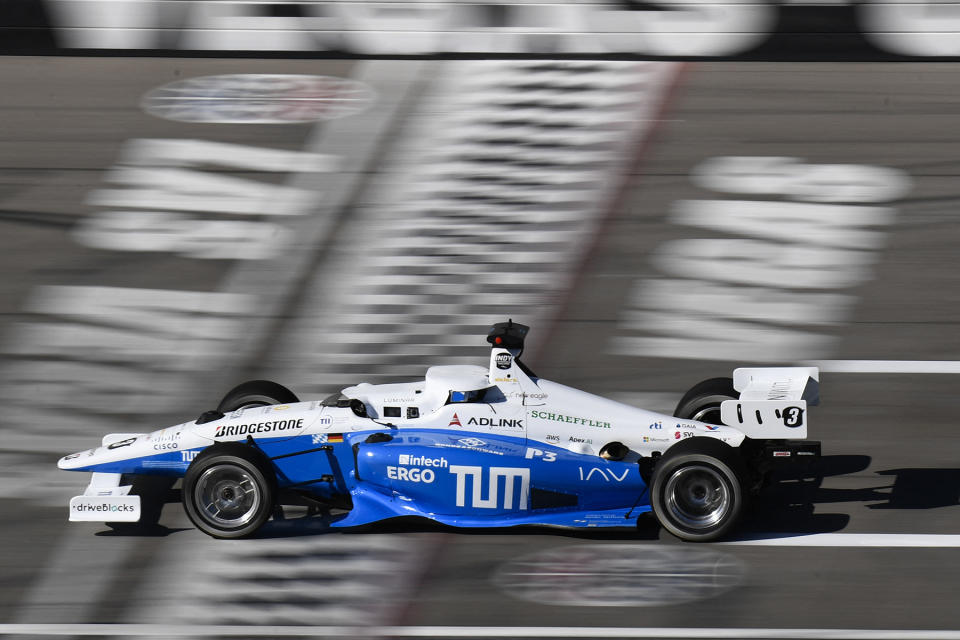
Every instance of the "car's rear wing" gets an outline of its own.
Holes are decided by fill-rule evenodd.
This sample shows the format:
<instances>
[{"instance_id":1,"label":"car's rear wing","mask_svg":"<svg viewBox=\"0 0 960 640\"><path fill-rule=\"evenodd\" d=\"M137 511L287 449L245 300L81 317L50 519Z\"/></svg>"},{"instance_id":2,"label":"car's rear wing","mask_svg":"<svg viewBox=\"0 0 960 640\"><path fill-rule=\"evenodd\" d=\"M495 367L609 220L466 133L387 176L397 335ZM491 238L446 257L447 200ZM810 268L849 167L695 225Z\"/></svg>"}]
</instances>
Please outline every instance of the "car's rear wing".
<instances>
[{"instance_id":1,"label":"car's rear wing","mask_svg":"<svg viewBox=\"0 0 960 640\"><path fill-rule=\"evenodd\" d=\"M740 368L735 370L733 376L733 386L740 394L740 399L724 401L721 406L721 418L723 423L739 430L748 437L756 439L795 439L807 437L807 407L819 404L819 370L815 367L786 367L782 368Z\"/></svg>"}]
</instances>

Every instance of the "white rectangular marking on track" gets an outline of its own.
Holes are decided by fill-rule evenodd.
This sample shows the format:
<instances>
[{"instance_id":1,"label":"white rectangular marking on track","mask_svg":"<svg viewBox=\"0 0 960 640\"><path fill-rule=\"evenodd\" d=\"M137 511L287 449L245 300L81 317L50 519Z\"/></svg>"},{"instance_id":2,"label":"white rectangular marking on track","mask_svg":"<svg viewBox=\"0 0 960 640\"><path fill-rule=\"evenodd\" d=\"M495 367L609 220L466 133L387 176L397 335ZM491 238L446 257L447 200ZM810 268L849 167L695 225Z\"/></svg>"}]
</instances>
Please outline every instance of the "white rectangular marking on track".
<instances>
[{"instance_id":1,"label":"white rectangular marking on track","mask_svg":"<svg viewBox=\"0 0 960 640\"><path fill-rule=\"evenodd\" d=\"M821 372L842 373L907 373L930 374L960 374L960 361L921 361L899 360L823 360L819 361L811 361L805 364L819 367Z\"/></svg>"},{"instance_id":2,"label":"white rectangular marking on track","mask_svg":"<svg viewBox=\"0 0 960 640\"><path fill-rule=\"evenodd\" d=\"M920 548L924 547L945 548L960 547L960 535L946 534L868 534L846 533L821 533L819 534L793 534L728 541L716 543L722 545L778 546L787 547L863 547L886 548Z\"/></svg>"},{"instance_id":3,"label":"white rectangular marking on track","mask_svg":"<svg viewBox=\"0 0 960 640\"><path fill-rule=\"evenodd\" d=\"M128 624L0 624L0 635L103 636L153 637L160 636L185 637L329 637L486 638L606 638L737 639L835 640L960 640L960 630L890 630L782 628L694 628L540 627L403 626L381 627L329 626L154 625Z\"/></svg>"}]
</instances>

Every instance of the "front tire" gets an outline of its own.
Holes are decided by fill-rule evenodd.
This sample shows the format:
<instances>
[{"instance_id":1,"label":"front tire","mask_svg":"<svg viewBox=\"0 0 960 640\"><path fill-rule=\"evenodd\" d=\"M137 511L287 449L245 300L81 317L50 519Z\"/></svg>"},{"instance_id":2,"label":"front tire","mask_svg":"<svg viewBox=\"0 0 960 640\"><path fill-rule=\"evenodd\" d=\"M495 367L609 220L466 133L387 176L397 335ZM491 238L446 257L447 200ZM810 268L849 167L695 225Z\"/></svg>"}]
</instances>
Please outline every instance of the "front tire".
<instances>
[{"instance_id":1,"label":"front tire","mask_svg":"<svg viewBox=\"0 0 960 640\"><path fill-rule=\"evenodd\" d=\"M703 437L694 437L673 445L658 461L651 486L651 502L654 512L662 526L679 538L687 541L702 542L715 540L725 535L736 525L744 510L745 500L743 464L736 450L719 440Z\"/></svg>"},{"instance_id":2,"label":"front tire","mask_svg":"<svg viewBox=\"0 0 960 640\"><path fill-rule=\"evenodd\" d=\"M186 513L195 526L212 537L230 539L247 537L255 533L269 518L273 510L276 492L275 479L254 451L245 445L232 443L213 447L197 457L187 470L183 483L182 497Z\"/></svg>"},{"instance_id":3,"label":"front tire","mask_svg":"<svg viewBox=\"0 0 960 640\"><path fill-rule=\"evenodd\" d=\"M263 380L256 380L243 383L235 387L226 394L217 407L218 412L226 414L239 409L260 406L295 403L300 401L296 395L285 387L275 382Z\"/></svg>"}]
</instances>

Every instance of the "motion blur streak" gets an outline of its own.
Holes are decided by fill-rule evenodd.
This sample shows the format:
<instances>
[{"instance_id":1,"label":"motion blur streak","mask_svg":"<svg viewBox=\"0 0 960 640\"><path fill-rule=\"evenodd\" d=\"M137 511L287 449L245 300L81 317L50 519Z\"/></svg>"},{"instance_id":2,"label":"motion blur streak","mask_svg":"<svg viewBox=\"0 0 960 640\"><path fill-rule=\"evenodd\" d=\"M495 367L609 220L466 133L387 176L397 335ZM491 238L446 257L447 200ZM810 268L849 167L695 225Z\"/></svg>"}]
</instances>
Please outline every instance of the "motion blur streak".
<instances>
[{"instance_id":1,"label":"motion blur streak","mask_svg":"<svg viewBox=\"0 0 960 640\"><path fill-rule=\"evenodd\" d=\"M761 196L768 200L691 200L676 202L670 222L709 231L711 237L676 239L659 247L650 261L665 277L636 282L629 305L620 322L620 335L611 342L610 352L634 356L736 361L749 351L754 361L777 362L829 357L839 339L821 329L850 317L856 298L843 293L872 278L871 264L876 262L885 240L884 228L894 223L895 208L875 205L903 197L910 191L910 177L896 169L864 165L819 165L788 157L721 157L708 160L693 171L694 180L707 189L740 195Z\"/></svg>"},{"instance_id":2,"label":"motion blur streak","mask_svg":"<svg viewBox=\"0 0 960 640\"><path fill-rule=\"evenodd\" d=\"M673 63L568 62L463 62L441 65L431 88L413 113L372 186L357 207L332 260L308 291L305 306L281 346L277 372L298 380L310 391L336 391L348 380L390 381L399 376L421 375L427 365L461 362L471 354L484 357L475 337L494 321L510 316L536 326L551 318L566 290L617 188L631 150L647 135L679 66ZM310 360L298 357L305 349L321 356ZM364 260L355 259L362 248Z\"/></svg>"}]
</instances>

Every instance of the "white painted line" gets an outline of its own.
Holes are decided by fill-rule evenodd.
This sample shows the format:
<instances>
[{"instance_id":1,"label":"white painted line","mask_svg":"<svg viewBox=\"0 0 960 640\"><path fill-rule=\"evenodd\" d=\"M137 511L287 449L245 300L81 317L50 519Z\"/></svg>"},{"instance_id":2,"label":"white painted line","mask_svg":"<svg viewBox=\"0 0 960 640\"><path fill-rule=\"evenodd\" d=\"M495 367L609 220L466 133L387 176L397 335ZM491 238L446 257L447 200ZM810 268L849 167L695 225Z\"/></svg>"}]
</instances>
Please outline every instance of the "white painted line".
<instances>
[{"instance_id":1,"label":"white painted line","mask_svg":"<svg viewBox=\"0 0 960 640\"><path fill-rule=\"evenodd\" d=\"M898 360L823 360L819 361L811 361L805 364L819 367L822 372L841 373L911 373L934 374L960 374L960 361L920 361Z\"/></svg>"},{"instance_id":2,"label":"white painted line","mask_svg":"<svg viewBox=\"0 0 960 640\"><path fill-rule=\"evenodd\" d=\"M340 626L172 625L111 624L0 624L0 635L95 636L114 636L149 637L161 636L184 637L331 637L486 638L606 638L737 639L838 640L960 640L960 630L903 630L744 628L682 628L550 627L390 626L378 627Z\"/></svg>"},{"instance_id":3,"label":"white painted line","mask_svg":"<svg viewBox=\"0 0 960 640\"><path fill-rule=\"evenodd\" d=\"M819 534L776 534L753 537L748 539L727 541L716 543L722 545L774 546L791 547L865 547L888 548L919 548L923 547L950 548L960 547L960 535L944 534L867 534L845 533L821 533Z\"/></svg>"}]
</instances>

